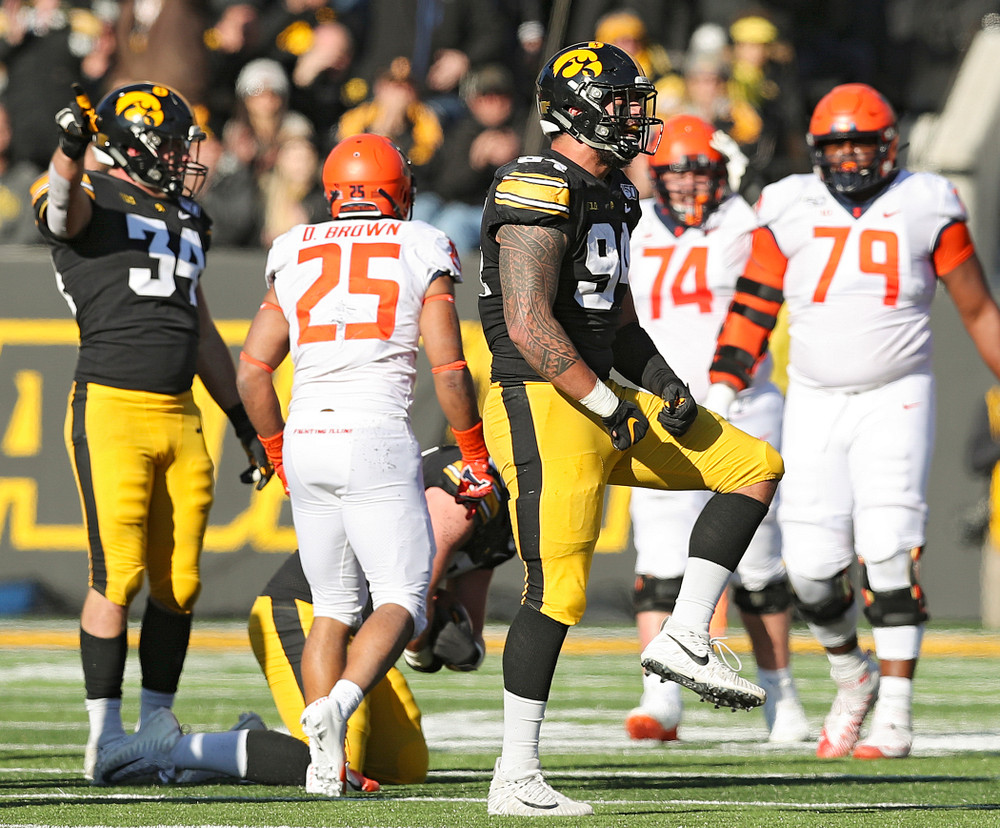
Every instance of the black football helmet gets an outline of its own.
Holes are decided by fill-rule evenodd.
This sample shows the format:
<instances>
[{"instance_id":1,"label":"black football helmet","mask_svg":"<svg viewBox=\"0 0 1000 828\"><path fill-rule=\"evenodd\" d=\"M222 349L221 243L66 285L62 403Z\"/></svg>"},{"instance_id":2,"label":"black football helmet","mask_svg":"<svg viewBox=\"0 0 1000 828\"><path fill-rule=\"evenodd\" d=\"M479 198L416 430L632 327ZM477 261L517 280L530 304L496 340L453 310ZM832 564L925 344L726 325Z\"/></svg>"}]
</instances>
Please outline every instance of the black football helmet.
<instances>
[{"instance_id":1,"label":"black football helmet","mask_svg":"<svg viewBox=\"0 0 1000 828\"><path fill-rule=\"evenodd\" d=\"M191 107L179 93L165 86L148 82L139 82L120 87L107 94L96 107L99 129L96 147L104 152L136 182L172 197L196 195L204 182L208 168L197 162L198 142L205 138L205 134L195 122Z\"/></svg>"},{"instance_id":2,"label":"black football helmet","mask_svg":"<svg viewBox=\"0 0 1000 828\"><path fill-rule=\"evenodd\" d=\"M616 158L628 162L640 153L653 154L658 142L662 121L654 116L656 90L627 53L614 45L593 41L574 45L560 51L545 64L537 79L537 104L542 128L545 133L565 132L595 149L610 151Z\"/></svg>"}]
</instances>

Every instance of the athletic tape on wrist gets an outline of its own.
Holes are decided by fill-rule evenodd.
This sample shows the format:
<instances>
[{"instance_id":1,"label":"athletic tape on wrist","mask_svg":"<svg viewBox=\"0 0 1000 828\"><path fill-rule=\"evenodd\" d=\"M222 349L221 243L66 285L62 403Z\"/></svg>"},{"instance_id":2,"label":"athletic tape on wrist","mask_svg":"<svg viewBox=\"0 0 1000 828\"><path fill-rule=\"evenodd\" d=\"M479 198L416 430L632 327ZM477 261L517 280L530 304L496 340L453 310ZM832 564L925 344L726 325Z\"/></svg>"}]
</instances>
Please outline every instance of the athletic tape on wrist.
<instances>
[{"instance_id":1,"label":"athletic tape on wrist","mask_svg":"<svg viewBox=\"0 0 1000 828\"><path fill-rule=\"evenodd\" d=\"M602 381L598 380L594 387L589 393L579 400L580 404L602 418L610 416L618 407L620 400L608 386Z\"/></svg>"}]
</instances>

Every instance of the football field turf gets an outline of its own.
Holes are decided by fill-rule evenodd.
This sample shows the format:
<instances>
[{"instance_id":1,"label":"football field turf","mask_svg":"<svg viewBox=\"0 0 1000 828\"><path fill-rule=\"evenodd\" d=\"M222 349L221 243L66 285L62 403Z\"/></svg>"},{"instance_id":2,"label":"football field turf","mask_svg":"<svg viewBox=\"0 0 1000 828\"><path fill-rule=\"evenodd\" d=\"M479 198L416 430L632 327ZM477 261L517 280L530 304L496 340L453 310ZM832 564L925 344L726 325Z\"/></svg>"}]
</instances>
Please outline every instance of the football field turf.
<instances>
[{"instance_id":1,"label":"football field turf","mask_svg":"<svg viewBox=\"0 0 1000 828\"><path fill-rule=\"evenodd\" d=\"M487 661L479 672L419 674L402 667L423 712L432 770L424 785L386 786L381 793L332 801L306 795L302 789L217 784L194 787L92 787L81 778L82 754L87 733L75 621L0 621L0 826L348 826L444 828L539 824L606 826L707 826L725 828L785 826L1000 826L1000 636L971 630L930 628L918 672L913 756L899 761L816 760L815 741L792 746L769 746L761 713L715 710L688 691L679 744L631 743L621 726L624 716L637 700L641 683L632 629L584 626L571 630L558 668L542 736L543 763L550 781L562 792L594 805L594 817L539 819L487 817L485 798L502 735L500 658L504 629L489 628ZM255 710L274 728L281 724L240 625L197 622L175 711L192 731L228 729L244 710ZM833 695L825 661L803 628L793 636L794 666L801 696L816 737ZM137 654L132 648L125 677L125 722L135 721L138 693ZM735 628L727 641L742 657L747 678L756 675L742 630Z\"/></svg>"}]
</instances>

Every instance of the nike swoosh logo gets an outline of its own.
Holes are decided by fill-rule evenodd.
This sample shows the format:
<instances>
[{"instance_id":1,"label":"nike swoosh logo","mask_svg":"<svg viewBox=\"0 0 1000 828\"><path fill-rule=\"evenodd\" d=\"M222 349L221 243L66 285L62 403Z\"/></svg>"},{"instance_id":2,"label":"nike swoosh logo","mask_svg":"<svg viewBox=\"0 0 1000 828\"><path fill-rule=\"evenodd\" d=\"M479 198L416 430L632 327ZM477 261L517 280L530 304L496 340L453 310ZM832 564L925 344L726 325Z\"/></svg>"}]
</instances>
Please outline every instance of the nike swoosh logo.
<instances>
[{"instance_id":1,"label":"nike swoosh logo","mask_svg":"<svg viewBox=\"0 0 1000 828\"><path fill-rule=\"evenodd\" d=\"M884 211L883 215L887 218L894 216L900 213L902 211L897 209L898 210L890 211Z\"/></svg>"},{"instance_id":2,"label":"nike swoosh logo","mask_svg":"<svg viewBox=\"0 0 1000 828\"><path fill-rule=\"evenodd\" d=\"M916 407L920 405L920 402L912 402L914 403L903 404L903 406L902 406L904 410L908 410Z\"/></svg>"},{"instance_id":3,"label":"nike swoosh logo","mask_svg":"<svg viewBox=\"0 0 1000 828\"><path fill-rule=\"evenodd\" d=\"M181 220L186 220L192 217L188 212L179 209L178 214L178 218Z\"/></svg>"},{"instance_id":4,"label":"nike swoosh logo","mask_svg":"<svg viewBox=\"0 0 1000 828\"><path fill-rule=\"evenodd\" d=\"M697 655L675 638L668 635L668 637L676 643L693 661L702 666L706 665L709 659L707 654L701 655Z\"/></svg>"},{"instance_id":5,"label":"nike swoosh logo","mask_svg":"<svg viewBox=\"0 0 1000 828\"><path fill-rule=\"evenodd\" d=\"M558 807L558 803L554 803L547 805L540 804L529 800L524 799L518 796L514 797L525 806L539 810L550 810Z\"/></svg>"}]
</instances>

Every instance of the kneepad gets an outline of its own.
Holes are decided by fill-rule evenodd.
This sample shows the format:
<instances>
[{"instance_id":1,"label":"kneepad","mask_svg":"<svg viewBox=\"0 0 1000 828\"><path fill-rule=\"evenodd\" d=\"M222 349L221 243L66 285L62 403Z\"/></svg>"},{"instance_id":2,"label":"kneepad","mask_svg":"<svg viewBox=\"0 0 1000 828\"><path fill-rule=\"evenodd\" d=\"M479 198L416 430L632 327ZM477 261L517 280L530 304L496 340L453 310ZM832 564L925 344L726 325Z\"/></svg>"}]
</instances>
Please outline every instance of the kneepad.
<instances>
[{"instance_id":1,"label":"kneepad","mask_svg":"<svg viewBox=\"0 0 1000 828\"><path fill-rule=\"evenodd\" d=\"M890 627L913 626L925 623L929 618L922 589L916 578L916 565L922 551L921 547L911 549L910 586L891 590L874 591L869 582L867 565L861 560L861 581L865 615L872 627Z\"/></svg>"},{"instance_id":2,"label":"kneepad","mask_svg":"<svg viewBox=\"0 0 1000 828\"><path fill-rule=\"evenodd\" d=\"M850 608L854 602L854 592L849 573L849 569L845 568L831 579L823 583L827 590L827 596L819 600L811 601L805 601L794 591L794 587L790 586L795 607L805 621L817 624L823 624L841 618Z\"/></svg>"},{"instance_id":3,"label":"kneepad","mask_svg":"<svg viewBox=\"0 0 1000 828\"><path fill-rule=\"evenodd\" d=\"M768 584L763 589L756 591L750 591L741 586L734 589L734 602L741 611L748 614L757 616L784 612L791 605L792 596L787 578L783 578Z\"/></svg>"},{"instance_id":4,"label":"kneepad","mask_svg":"<svg viewBox=\"0 0 1000 828\"><path fill-rule=\"evenodd\" d=\"M647 612L661 612L672 613L680 590L682 579L676 578L662 579L647 575L638 575L635 580L633 594L633 609L634 613Z\"/></svg>"}]
</instances>

